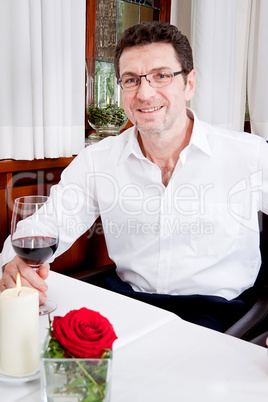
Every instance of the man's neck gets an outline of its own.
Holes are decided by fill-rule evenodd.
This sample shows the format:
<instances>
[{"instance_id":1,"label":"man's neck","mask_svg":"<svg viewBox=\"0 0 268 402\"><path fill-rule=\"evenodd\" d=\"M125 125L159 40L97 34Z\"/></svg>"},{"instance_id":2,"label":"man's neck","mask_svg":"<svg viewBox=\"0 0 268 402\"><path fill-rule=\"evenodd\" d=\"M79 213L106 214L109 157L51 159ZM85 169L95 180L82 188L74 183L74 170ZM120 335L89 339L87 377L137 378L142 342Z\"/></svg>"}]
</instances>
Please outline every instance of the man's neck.
<instances>
[{"instance_id":1,"label":"man's neck","mask_svg":"<svg viewBox=\"0 0 268 402\"><path fill-rule=\"evenodd\" d=\"M162 181L165 186L167 186L170 179L177 163L179 159L181 151L189 144L192 132L193 126L193 120L187 117L185 127L179 132L172 135L165 135L165 133L158 134L144 135L141 133L139 133L138 138L139 144L144 156L155 164L161 169L162 175Z\"/></svg>"}]
</instances>

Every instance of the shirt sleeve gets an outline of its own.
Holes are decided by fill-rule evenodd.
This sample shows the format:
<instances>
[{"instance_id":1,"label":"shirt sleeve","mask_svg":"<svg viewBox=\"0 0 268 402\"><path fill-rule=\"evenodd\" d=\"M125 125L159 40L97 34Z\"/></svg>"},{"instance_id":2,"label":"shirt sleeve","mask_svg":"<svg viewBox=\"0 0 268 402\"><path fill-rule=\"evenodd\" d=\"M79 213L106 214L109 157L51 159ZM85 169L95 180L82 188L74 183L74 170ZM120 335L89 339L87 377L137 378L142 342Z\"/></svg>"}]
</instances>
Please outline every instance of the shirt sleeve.
<instances>
[{"instance_id":1,"label":"shirt sleeve","mask_svg":"<svg viewBox=\"0 0 268 402\"><path fill-rule=\"evenodd\" d=\"M83 234L91 227L99 215L99 211L98 204L96 200L95 177L94 170L94 161L91 153L84 149L62 173L60 182L51 188L50 195L54 203L54 209L53 216L51 220L57 226L59 234L59 244L57 250L52 258L48 262L52 262L55 258L63 253ZM2 264L5 264L14 258L15 253L11 244L10 235L6 240L2 252Z\"/></svg>"}]
</instances>

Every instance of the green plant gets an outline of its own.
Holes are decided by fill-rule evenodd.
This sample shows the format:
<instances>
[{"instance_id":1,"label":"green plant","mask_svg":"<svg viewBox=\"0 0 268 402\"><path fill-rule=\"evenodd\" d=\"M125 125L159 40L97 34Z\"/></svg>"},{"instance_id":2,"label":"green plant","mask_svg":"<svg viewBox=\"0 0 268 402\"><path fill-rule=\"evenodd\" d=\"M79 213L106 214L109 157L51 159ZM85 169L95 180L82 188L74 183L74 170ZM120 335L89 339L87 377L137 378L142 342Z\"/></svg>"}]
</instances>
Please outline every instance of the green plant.
<instances>
[{"instance_id":1,"label":"green plant","mask_svg":"<svg viewBox=\"0 0 268 402\"><path fill-rule=\"evenodd\" d=\"M107 106L103 108L98 107L92 104L87 107L87 111L88 119L89 123L93 125L94 126L110 126L108 125L119 127L123 125L126 121L126 116L124 110L115 104L112 104Z\"/></svg>"}]
</instances>

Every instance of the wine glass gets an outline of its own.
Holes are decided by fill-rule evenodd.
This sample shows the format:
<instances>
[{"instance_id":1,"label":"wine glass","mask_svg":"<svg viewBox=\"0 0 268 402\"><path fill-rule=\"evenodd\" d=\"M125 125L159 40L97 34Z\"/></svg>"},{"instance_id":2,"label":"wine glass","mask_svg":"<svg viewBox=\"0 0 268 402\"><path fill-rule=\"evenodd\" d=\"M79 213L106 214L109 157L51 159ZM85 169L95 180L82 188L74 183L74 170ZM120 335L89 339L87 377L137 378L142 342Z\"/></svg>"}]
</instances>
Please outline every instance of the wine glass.
<instances>
[{"instance_id":1,"label":"wine glass","mask_svg":"<svg viewBox=\"0 0 268 402\"><path fill-rule=\"evenodd\" d=\"M51 258L57 249L59 240L58 231L53 214L53 203L50 197L38 195L26 196L15 199L14 209L13 209L11 225L11 242L15 253L31 267L35 269L39 268L42 264ZM56 304L48 300L39 306L39 315L48 314L56 309Z\"/></svg>"}]
</instances>

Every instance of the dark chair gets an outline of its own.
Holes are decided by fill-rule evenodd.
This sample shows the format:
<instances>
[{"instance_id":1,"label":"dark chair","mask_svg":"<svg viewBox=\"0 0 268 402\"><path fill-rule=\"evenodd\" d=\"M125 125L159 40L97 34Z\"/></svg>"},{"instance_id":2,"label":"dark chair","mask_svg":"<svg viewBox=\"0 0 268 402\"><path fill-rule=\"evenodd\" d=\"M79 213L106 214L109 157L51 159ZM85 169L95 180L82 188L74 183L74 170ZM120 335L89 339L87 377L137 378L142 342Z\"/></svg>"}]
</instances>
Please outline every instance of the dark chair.
<instances>
[{"instance_id":1,"label":"dark chair","mask_svg":"<svg viewBox=\"0 0 268 402\"><path fill-rule=\"evenodd\" d=\"M239 320L228 329L225 333L262 346L266 346L265 341L268 336L268 216L263 214L262 213L260 221L260 246L262 258L262 265L258 276L253 288L254 293L257 295L255 302L248 312Z\"/></svg>"}]
</instances>

